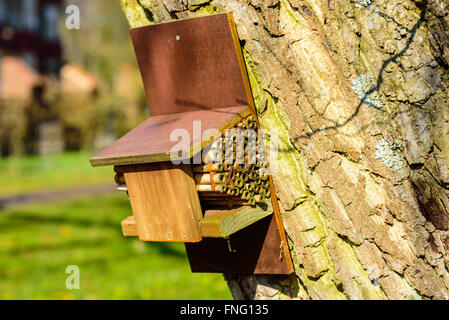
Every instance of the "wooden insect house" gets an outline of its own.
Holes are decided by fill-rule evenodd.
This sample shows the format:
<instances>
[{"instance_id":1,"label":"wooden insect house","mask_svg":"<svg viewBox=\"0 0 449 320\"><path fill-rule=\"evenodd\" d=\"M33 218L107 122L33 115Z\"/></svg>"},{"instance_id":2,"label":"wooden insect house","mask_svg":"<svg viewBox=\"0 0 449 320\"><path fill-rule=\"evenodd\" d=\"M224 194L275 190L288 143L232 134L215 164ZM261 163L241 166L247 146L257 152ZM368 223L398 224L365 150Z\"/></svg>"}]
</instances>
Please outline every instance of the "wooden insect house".
<instances>
[{"instance_id":1,"label":"wooden insect house","mask_svg":"<svg viewBox=\"0 0 449 320\"><path fill-rule=\"evenodd\" d=\"M231 13L182 20L132 29L131 34L151 113L151 117L91 159L92 166L113 165L118 189L127 191L133 214L122 221L122 233L128 237L137 237L142 241L184 242L192 272L212 272L242 274L291 274L293 270L273 183L267 169L269 165L264 156L263 143L258 142L257 153L247 146L254 139L262 140L239 41Z\"/></svg>"}]
</instances>

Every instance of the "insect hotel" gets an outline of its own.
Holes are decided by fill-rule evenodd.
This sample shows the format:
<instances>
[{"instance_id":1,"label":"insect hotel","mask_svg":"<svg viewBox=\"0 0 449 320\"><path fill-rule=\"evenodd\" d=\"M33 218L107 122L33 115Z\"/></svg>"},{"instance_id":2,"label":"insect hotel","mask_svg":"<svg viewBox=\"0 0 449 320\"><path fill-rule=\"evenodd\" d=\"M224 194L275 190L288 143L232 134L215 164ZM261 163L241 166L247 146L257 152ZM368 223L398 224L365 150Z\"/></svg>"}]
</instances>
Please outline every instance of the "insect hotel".
<instances>
[{"instance_id":1,"label":"insect hotel","mask_svg":"<svg viewBox=\"0 0 449 320\"><path fill-rule=\"evenodd\" d=\"M268 173L269 165L264 148L264 138L260 131L239 41L231 14L218 14L205 17L181 20L132 29L131 34L151 113L151 117L91 159L92 166L114 166L115 178L119 190L127 191L133 212L122 221L122 230L125 237L137 237L142 241L171 242L184 242L192 272L211 272L241 274L291 274L293 269L272 180Z\"/></svg>"}]
</instances>

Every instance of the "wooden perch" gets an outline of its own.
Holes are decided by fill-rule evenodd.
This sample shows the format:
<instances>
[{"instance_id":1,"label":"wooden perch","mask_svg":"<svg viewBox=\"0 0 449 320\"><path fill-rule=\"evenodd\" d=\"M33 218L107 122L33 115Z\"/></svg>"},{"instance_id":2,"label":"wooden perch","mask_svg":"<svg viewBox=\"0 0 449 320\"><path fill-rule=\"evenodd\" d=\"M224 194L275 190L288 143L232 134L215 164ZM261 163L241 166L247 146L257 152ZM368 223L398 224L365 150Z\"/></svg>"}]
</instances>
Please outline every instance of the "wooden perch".
<instances>
[{"instance_id":1,"label":"wooden perch","mask_svg":"<svg viewBox=\"0 0 449 320\"><path fill-rule=\"evenodd\" d=\"M122 231L124 236L127 237L136 237L138 236L136 224L134 217L135 216L130 216L121 221Z\"/></svg>"},{"instance_id":2,"label":"wooden perch","mask_svg":"<svg viewBox=\"0 0 449 320\"><path fill-rule=\"evenodd\" d=\"M203 237L221 238L225 238L237 232L273 213L273 208L265 203L263 206L257 206L255 207L247 206L232 210L207 210L205 213L204 219L200 221L200 229Z\"/></svg>"}]
</instances>

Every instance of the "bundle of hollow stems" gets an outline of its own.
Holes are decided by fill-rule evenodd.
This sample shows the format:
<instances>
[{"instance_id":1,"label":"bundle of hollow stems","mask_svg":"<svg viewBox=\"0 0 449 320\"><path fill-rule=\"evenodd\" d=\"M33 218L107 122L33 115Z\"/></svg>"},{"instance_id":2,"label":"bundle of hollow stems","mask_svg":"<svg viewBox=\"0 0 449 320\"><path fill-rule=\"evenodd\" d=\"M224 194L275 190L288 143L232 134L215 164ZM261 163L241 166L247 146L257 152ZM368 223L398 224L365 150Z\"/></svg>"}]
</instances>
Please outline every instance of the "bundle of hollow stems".
<instances>
[{"instance_id":1,"label":"bundle of hollow stems","mask_svg":"<svg viewBox=\"0 0 449 320\"><path fill-rule=\"evenodd\" d=\"M238 124L234 130L228 130L223 138L217 140L206 150L203 164L193 166L193 169L198 192L202 203L215 206L254 205L265 202L271 197L266 157L264 137L260 135L257 129L257 124L254 117L250 116Z\"/></svg>"}]
</instances>

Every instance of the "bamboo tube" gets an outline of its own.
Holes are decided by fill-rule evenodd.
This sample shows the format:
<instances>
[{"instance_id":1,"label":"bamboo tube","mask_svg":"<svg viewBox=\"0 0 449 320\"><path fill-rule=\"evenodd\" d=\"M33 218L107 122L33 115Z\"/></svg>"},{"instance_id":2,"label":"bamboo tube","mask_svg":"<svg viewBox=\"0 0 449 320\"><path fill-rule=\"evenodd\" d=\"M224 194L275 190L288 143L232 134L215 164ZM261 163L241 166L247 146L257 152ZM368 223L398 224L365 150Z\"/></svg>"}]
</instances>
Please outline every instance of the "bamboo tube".
<instances>
[{"instance_id":1,"label":"bamboo tube","mask_svg":"<svg viewBox=\"0 0 449 320\"><path fill-rule=\"evenodd\" d=\"M249 176L251 180L257 180L259 177L258 173L256 172L258 171L253 171L248 174L251 176Z\"/></svg>"},{"instance_id":2,"label":"bamboo tube","mask_svg":"<svg viewBox=\"0 0 449 320\"><path fill-rule=\"evenodd\" d=\"M203 201L241 201L241 199L240 197L230 196L225 194L220 197L200 197L200 200Z\"/></svg>"},{"instance_id":3,"label":"bamboo tube","mask_svg":"<svg viewBox=\"0 0 449 320\"><path fill-rule=\"evenodd\" d=\"M194 165L193 168L194 173L205 173L209 172L209 165ZM224 168L222 164L220 163L212 163L214 164L210 164L210 171L216 172L220 172L224 171Z\"/></svg>"},{"instance_id":4,"label":"bamboo tube","mask_svg":"<svg viewBox=\"0 0 449 320\"><path fill-rule=\"evenodd\" d=\"M238 188L242 188L243 186L243 178L239 177L241 178L237 178L234 183Z\"/></svg>"},{"instance_id":5,"label":"bamboo tube","mask_svg":"<svg viewBox=\"0 0 449 320\"><path fill-rule=\"evenodd\" d=\"M221 185L216 185L214 190L213 188L212 190L212 185L203 184L201 185L197 185L197 190L198 192L202 192L215 191L222 192L223 188L223 186Z\"/></svg>"},{"instance_id":6,"label":"bamboo tube","mask_svg":"<svg viewBox=\"0 0 449 320\"><path fill-rule=\"evenodd\" d=\"M203 192L198 192L199 197L202 198L215 198L219 197L220 198L224 198L229 197L229 195L225 193L226 194L219 192L215 191L201 191Z\"/></svg>"},{"instance_id":7,"label":"bamboo tube","mask_svg":"<svg viewBox=\"0 0 449 320\"><path fill-rule=\"evenodd\" d=\"M266 198L270 198L271 196L271 192L272 191L268 190L264 192L266 193L264 194Z\"/></svg>"},{"instance_id":8,"label":"bamboo tube","mask_svg":"<svg viewBox=\"0 0 449 320\"><path fill-rule=\"evenodd\" d=\"M254 198L256 202L257 203L261 203L265 202L265 195L258 195L254 196Z\"/></svg>"},{"instance_id":9,"label":"bamboo tube","mask_svg":"<svg viewBox=\"0 0 449 320\"><path fill-rule=\"evenodd\" d=\"M242 192L241 198L244 200L250 200L251 196L250 192L247 190L246 190Z\"/></svg>"},{"instance_id":10,"label":"bamboo tube","mask_svg":"<svg viewBox=\"0 0 449 320\"><path fill-rule=\"evenodd\" d=\"M195 180L196 184L202 184L200 185L207 184L211 184L212 182L216 184L220 184L224 183L226 179L226 175L223 173L219 173L211 175L212 174L195 174Z\"/></svg>"},{"instance_id":11,"label":"bamboo tube","mask_svg":"<svg viewBox=\"0 0 449 320\"><path fill-rule=\"evenodd\" d=\"M264 178L262 179L264 180L268 179L268 170L265 168L261 167L261 168L257 170L257 172L260 178Z\"/></svg>"},{"instance_id":12,"label":"bamboo tube","mask_svg":"<svg viewBox=\"0 0 449 320\"><path fill-rule=\"evenodd\" d=\"M242 200L235 200L231 201L202 201L202 205L204 206L211 207L230 207L230 208L238 206L247 206L251 205L248 201Z\"/></svg>"},{"instance_id":13,"label":"bamboo tube","mask_svg":"<svg viewBox=\"0 0 449 320\"><path fill-rule=\"evenodd\" d=\"M126 184L117 184L116 190L117 189L119 191L128 191L127 188Z\"/></svg>"},{"instance_id":14,"label":"bamboo tube","mask_svg":"<svg viewBox=\"0 0 449 320\"><path fill-rule=\"evenodd\" d=\"M232 169L232 165L230 164L224 164L223 167L224 170L227 171L231 171Z\"/></svg>"},{"instance_id":15,"label":"bamboo tube","mask_svg":"<svg viewBox=\"0 0 449 320\"><path fill-rule=\"evenodd\" d=\"M246 124L243 120L241 123L240 121L237 125L237 128L245 128L246 126Z\"/></svg>"}]
</instances>

